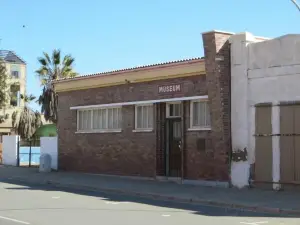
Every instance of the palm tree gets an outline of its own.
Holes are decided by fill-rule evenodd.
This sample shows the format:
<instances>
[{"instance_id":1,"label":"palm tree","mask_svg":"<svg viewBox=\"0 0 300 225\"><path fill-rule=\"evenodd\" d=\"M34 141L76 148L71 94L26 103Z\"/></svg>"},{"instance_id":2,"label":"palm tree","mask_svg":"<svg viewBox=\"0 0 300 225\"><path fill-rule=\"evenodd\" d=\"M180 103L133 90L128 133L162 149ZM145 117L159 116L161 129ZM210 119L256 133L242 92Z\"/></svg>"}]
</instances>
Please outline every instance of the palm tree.
<instances>
[{"instance_id":1,"label":"palm tree","mask_svg":"<svg viewBox=\"0 0 300 225\"><path fill-rule=\"evenodd\" d=\"M53 85L53 81L64 78L71 78L77 76L77 73L73 70L73 66L75 59L70 55L65 55L61 61L61 54L60 50L53 50L51 59L47 53L43 52L43 57L39 57L38 60L41 66L36 72L40 79L41 83L43 87L43 91L38 100L39 104L42 106L41 111L44 115L46 120L55 123L57 122L57 95L55 92Z\"/></svg>"},{"instance_id":2,"label":"palm tree","mask_svg":"<svg viewBox=\"0 0 300 225\"><path fill-rule=\"evenodd\" d=\"M42 125L41 116L41 115L38 111L34 111L28 106L30 102L31 102L36 98L32 95L22 95L21 93L20 97L24 100L25 105L23 109L20 112L18 111L13 112L12 117L12 125L14 128L17 134L19 134L22 139L28 139L32 137L36 130L38 128Z\"/></svg>"}]
</instances>

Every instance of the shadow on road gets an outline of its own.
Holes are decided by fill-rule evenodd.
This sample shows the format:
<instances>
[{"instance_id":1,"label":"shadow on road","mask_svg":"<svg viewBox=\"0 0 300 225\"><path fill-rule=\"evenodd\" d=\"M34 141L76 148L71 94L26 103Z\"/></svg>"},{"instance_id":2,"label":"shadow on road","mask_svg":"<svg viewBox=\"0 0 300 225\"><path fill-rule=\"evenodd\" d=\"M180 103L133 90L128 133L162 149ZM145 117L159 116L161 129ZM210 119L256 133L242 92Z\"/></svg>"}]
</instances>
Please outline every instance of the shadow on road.
<instances>
[{"instance_id":1,"label":"shadow on road","mask_svg":"<svg viewBox=\"0 0 300 225\"><path fill-rule=\"evenodd\" d=\"M112 193L97 191L88 191L80 190L70 187L58 187L50 185L34 185L24 182L12 180L6 180L0 182L4 183L23 186L21 187L10 187L5 189L12 190L31 190L54 191L60 191L75 194L87 196L98 197L104 200L114 202L130 202L143 204L147 204L153 206L183 210L192 211L194 214L208 216L221 216L250 217L289 218L296 218L300 217L300 216L281 214L275 214L265 213L250 211L239 209L227 208L205 205L189 203L180 203L173 201L166 201L158 199L145 197L141 196L135 196L124 194Z\"/></svg>"}]
</instances>

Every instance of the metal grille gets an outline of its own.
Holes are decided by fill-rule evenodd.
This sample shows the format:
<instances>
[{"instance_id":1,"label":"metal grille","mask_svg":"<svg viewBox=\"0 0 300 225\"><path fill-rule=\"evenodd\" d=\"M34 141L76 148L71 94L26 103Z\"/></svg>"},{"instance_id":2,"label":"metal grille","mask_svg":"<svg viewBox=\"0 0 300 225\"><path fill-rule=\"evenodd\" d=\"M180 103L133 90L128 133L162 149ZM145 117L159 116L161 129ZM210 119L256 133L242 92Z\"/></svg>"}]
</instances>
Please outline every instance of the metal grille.
<instances>
[{"instance_id":1,"label":"metal grille","mask_svg":"<svg viewBox=\"0 0 300 225\"><path fill-rule=\"evenodd\" d=\"M20 140L18 144L18 166L26 166L30 167L35 166L39 166L40 148L40 141L39 139L35 139L33 140Z\"/></svg>"}]
</instances>

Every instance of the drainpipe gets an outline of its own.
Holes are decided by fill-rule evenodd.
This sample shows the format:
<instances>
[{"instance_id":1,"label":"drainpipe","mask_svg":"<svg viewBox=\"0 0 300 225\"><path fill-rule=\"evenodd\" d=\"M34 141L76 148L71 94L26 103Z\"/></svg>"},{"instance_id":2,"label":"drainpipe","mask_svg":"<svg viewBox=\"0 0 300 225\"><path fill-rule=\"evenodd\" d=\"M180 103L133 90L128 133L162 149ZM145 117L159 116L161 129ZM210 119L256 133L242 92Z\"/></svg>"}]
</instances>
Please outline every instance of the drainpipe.
<instances>
[{"instance_id":1,"label":"drainpipe","mask_svg":"<svg viewBox=\"0 0 300 225\"><path fill-rule=\"evenodd\" d=\"M184 150L185 152L185 147L184 149L185 143L185 139L184 141L185 133L185 104L186 106L185 101L182 101L180 106L181 108L181 141L180 145L181 153L181 183L182 185L184 180L184 176L185 170L184 172L185 167L184 163L185 161L184 156L185 158Z\"/></svg>"}]
</instances>

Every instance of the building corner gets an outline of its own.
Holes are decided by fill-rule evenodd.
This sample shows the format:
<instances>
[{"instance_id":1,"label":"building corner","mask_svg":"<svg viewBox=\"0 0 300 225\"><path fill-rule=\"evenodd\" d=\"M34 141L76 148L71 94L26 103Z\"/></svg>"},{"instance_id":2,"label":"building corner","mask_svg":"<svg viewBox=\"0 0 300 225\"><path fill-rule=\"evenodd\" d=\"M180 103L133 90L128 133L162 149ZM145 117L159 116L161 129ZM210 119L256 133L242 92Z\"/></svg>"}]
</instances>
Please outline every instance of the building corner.
<instances>
[{"instance_id":1,"label":"building corner","mask_svg":"<svg viewBox=\"0 0 300 225\"><path fill-rule=\"evenodd\" d=\"M217 180L230 182L231 135L230 108L231 103L230 100L231 87L230 76L230 48L229 39L232 34L230 33L218 31L210 31L202 34L205 59L206 76L208 96L211 108L212 133L214 156L213 158L215 166L214 176Z\"/></svg>"}]
</instances>

